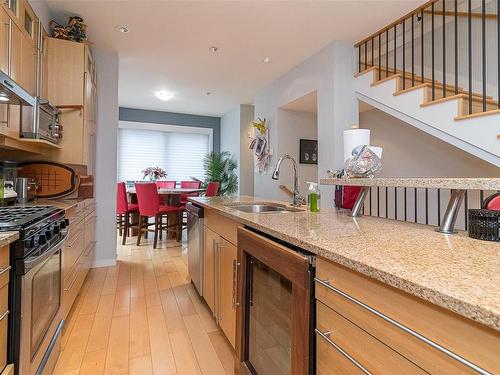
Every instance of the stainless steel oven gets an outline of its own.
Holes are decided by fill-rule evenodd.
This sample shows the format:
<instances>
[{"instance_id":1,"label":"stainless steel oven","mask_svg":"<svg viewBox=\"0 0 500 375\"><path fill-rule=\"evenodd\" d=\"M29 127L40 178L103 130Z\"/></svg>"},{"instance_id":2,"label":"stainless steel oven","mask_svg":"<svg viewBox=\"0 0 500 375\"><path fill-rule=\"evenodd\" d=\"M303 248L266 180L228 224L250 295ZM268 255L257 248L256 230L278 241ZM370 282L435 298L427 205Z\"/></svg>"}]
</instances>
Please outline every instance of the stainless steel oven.
<instances>
[{"instance_id":1,"label":"stainless steel oven","mask_svg":"<svg viewBox=\"0 0 500 375\"><path fill-rule=\"evenodd\" d=\"M64 231L53 243L47 242L47 247L39 252L19 261L17 269L18 273L16 277L17 286L20 290L20 308L21 312L19 330L19 368L17 373L21 375L32 375L51 374L55 366L60 350L60 337L63 325L62 310L62 248L68 233Z\"/></svg>"}]
</instances>

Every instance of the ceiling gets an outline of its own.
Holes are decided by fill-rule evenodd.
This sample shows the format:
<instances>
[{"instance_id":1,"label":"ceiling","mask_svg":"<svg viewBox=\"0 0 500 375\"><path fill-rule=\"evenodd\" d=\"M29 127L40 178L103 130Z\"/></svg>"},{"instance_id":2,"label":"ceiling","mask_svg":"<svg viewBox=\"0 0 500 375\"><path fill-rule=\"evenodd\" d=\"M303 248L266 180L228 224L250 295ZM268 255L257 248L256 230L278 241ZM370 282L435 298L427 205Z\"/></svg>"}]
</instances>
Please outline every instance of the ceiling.
<instances>
[{"instance_id":1,"label":"ceiling","mask_svg":"<svg viewBox=\"0 0 500 375\"><path fill-rule=\"evenodd\" d=\"M81 15L88 26L89 39L95 47L116 50L120 56L119 104L127 107L209 115L222 115L237 105L252 103L255 92L297 65L334 40L355 42L425 2L425 0L303 1L145 1L48 0L49 7L57 20L64 22L68 15ZM166 103L154 97L154 92L161 89L173 92L176 96ZM115 29L115 25L126 25L131 32L124 34ZM210 46L217 46L218 50L215 54L209 50ZM272 58L271 64L262 62L265 57Z\"/></svg>"},{"instance_id":2,"label":"ceiling","mask_svg":"<svg viewBox=\"0 0 500 375\"><path fill-rule=\"evenodd\" d=\"M281 107L282 109L296 111L311 113L317 113L317 91L312 92L307 94Z\"/></svg>"}]
</instances>

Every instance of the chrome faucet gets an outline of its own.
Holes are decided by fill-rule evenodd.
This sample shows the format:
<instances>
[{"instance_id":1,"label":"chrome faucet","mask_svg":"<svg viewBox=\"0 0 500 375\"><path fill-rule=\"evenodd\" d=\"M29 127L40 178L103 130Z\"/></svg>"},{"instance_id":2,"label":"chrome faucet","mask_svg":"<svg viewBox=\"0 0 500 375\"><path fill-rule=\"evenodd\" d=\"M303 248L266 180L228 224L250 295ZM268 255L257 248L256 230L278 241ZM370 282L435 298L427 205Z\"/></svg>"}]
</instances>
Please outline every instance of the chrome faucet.
<instances>
[{"instance_id":1,"label":"chrome faucet","mask_svg":"<svg viewBox=\"0 0 500 375\"><path fill-rule=\"evenodd\" d=\"M272 175L272 179L277 180L279 179L279 171L281 164L283 160L287 159L291 160L293 164L294 174L294 184L293 197L292 206L299 206L304 203L304 199L301 195L299 191L298 184L298 171L296 162L290 155L286 154L281 156L277 163L275 167Z\"/></svg>"}]
</instances>

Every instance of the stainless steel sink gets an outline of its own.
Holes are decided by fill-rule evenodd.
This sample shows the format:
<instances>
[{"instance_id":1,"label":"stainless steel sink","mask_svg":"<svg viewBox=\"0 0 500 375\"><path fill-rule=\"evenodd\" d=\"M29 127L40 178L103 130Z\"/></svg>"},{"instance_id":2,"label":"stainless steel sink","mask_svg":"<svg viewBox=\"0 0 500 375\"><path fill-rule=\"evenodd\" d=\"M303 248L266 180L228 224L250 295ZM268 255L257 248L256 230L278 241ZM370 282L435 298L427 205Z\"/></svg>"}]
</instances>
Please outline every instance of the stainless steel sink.
<instances>
[{"instance_id":1,"label":"stainless steel sink","mask_svg":"<svg viewBox=\"0 0 500 375\"><path fill-rule=\"evenodd\" d=\"M291 207L279 204L255 203L240 203L238 204L229 204L230 207L237 210L248 213L268 213L289 212L299 212L304 210L299 208Z\"/></svg>"}]
</instances>

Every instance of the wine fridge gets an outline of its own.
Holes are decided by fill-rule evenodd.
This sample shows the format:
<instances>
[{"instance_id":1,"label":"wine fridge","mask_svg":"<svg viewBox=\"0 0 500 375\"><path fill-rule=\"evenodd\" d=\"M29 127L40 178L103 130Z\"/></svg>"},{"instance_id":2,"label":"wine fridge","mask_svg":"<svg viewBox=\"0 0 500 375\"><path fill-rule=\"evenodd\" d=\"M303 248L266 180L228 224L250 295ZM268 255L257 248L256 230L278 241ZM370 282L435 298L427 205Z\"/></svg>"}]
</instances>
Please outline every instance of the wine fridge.
<instances>
[{"instance_id":1,"label":"wine fridge","mask_svg":"<svg viewBox=\"0 0 500 375\"><path fill-rule=\"evenodd\" d=\"M315 351L314 326L314 291L315 259L313 255L260 233L244 228L238 228L238 266L241 268L238 277L236 342L237 370L240 374L250 374L267 375L290 374L297 375L314 374L314 355Z\"/></svg>"}]
</instances>

